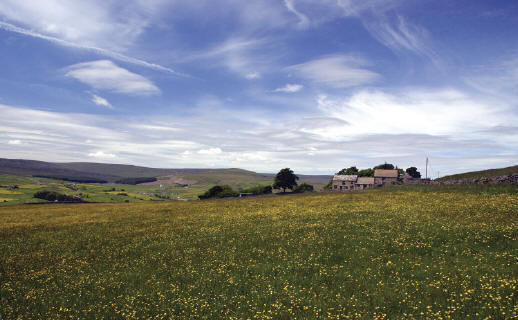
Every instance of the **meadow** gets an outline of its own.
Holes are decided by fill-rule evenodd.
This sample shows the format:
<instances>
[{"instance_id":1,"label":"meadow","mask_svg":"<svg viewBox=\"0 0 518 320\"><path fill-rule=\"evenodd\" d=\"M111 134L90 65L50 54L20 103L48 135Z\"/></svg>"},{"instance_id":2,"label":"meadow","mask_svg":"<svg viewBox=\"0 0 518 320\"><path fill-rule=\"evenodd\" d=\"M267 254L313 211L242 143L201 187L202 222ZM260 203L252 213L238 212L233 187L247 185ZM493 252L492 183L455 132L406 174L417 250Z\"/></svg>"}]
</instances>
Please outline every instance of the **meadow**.
<instances>
[{"instance_id":1,"label":"meadow","mask_svg":"<svg viewBox=\"0 0 518 320\"><path fill-rule=\"evenodd\" d=\"M518 186L476 186L471 189L414 186L389 188L341 194L323 193L209 201L39 205L0 207L0 319L24 318L91 319L140 318L313 319L510 319L518 317Z\"/></svg>"}]
</instances>

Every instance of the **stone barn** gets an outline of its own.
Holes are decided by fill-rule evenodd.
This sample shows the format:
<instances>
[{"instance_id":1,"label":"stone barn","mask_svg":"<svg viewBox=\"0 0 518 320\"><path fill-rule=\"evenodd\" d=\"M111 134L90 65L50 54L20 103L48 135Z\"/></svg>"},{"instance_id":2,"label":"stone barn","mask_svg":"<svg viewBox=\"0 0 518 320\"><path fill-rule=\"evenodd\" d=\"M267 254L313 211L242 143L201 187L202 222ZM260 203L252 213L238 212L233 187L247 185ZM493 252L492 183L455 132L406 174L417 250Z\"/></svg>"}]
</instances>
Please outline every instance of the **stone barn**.
<instances>
[{"instance_id":1,"label":"stone barn","mask_svg":"<svg viewBox=\"0 0 518 320\"><path fill-rule=\"evenodd\" d=\"M376 185L397 184L398 180L399 173L397 169L392 170L380 169L376 169L374 173L375 186Z\"/></svg>"},{"instance_id":2,"label":"stone barn","mask_svg":"<svg viewBox=\"0 0 518 320\"><path fill-rule=\"evenodd\" d=\"M363 190L367 189L372 188L375 186L375 178L371 177L359 177L356 182L355 186L355 190Z\"/></svg>"}]
</instances>

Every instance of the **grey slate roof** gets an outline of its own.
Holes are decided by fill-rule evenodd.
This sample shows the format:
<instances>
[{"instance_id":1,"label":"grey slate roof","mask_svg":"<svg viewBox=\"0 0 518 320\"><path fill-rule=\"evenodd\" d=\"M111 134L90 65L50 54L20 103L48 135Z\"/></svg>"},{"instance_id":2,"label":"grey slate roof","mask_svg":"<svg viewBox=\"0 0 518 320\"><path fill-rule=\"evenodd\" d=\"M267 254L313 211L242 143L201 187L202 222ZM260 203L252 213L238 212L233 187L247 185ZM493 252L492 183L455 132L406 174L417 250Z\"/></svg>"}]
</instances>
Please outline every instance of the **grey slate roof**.
<instances>
[{"instance_id":1,"label":"grey slate roof","mask_svg":"<svg viewBox=\"0 0 518 320\"><path fill-rule=\"evenodd\" d=\"M377 169L376 168L374 175L376 177L395 178L397 178L399 174L398 170L394 169L395 170Z\"/></svg>"},{"instance_id":2,"label":"grey slate roof","mask_svg":"<svg viewBox=\"0 0 518 320\"><path fill-rule=\"evenodd\" d=\"M334 175L333 180L334 181L351 181L355 182L357 180L358 176L356 175Z\"/></svg>"},{"instance_id":3,"label":"grey slate roof","mask_svg":"<svg viewBox=\"0 0 518 320\"><path fill-rule=\"evenodd\" d=\"M374 178L372 177L359 177L356 183L358 184L373 185L374 183Z\"/></svg>"}]
</instances>

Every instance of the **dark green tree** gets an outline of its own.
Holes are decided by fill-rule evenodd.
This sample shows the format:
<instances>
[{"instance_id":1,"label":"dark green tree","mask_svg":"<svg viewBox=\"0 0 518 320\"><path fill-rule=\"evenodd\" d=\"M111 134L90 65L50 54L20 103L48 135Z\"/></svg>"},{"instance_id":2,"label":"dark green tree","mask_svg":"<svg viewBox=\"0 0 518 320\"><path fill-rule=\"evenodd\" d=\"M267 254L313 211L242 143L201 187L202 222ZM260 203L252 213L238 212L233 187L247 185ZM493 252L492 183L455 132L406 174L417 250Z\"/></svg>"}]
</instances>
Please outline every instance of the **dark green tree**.
<instances>
[{"instance_id":1,"label":"dark green tree","mask_svg":"<svg viewBox=\"0 0 518 320\"><path fill-rule=\"evenodd\" d=\"M270 185L266 185L268 186L256 186L243 189L240 190L241 193L251 193L255 195L267 194L271 194L272 192L272 186Z\"/></svg>"},{"instance_id":2,"label":"dark green tree","mask_svg":"<svg viewBox=\"0 0 518 320\"><path fill-rule=\"evenodd\" d=\"M286 189L290 189L293 190L294 187L297 186L297 181L299 177L295 175L293 171L289 168L284 168L279 171L275 177L273 187L275 189L283 189L284 193Z\"/></svg>"},{"instance_id":3,"label":"dark green tree","mask_svg":"<svg viewBox=\"0 0 518 320\"><path fill-rule=\"evenodd\" d=\"M52 191L39 191L34 194L33 197L36 198L42 199L53 202L55 201L62 202L81 202L81 199L71 196Z\"/></svg>"},{"instance_id":4,"label":"dark green tree","mask_svg":"<svg viewBox=\"0 0 518 320\"><path fill-rule=\"evenodd\" d=\"M358 172L358 176L361 177L373 177L374 175L374 170L370 168L366 168L368 169L363 169Z\"/></svg>"},{"instance_id":5,"label":"dark green tree","mask_svg":"<svg viewBox=\"0 0 518 320\"><path fill-rule=\"evenodd\" d=\"M406 173L412 177L415 178L420 178L421 176L420 172L419 171L418 172L416 167L410 167L406 169Z\"/></svg>"},{"instance_id":6,"label":"dark green tree","mask_svg":"<svg viewBox=\"0 0 518 320\"><path fill-rule=\"evenodd\" d=\"M199 199L222 198L229 197L234 197L238 195L238 193L232 189L229 185L217 185L211 188L203 194L198 196Z\"/></svg>"},{"instance_id":7,"label":"dark green tree","mask_svg":"<svg viewBox=\"0 0 518 320\"><path fill-rule=\"evenodd\" d=\"M297 186L294 188L294 192L299 193L310 192L314 191L314 186L306 183L301 183L301 184Z\"/></svg>"},{"instance_id":8,"label":"dark green tree","mask_svg":"<svg viewBox=\"0 0 518 320\"><path fill-rule=\"evenodd\" d=\"M359 171L355 166L351 166L353 167L346 168L343 169L338 172L339 175L357 175Z\"/></svg>"},{"instance_id":9,"label":"dark green tree","mask_svg":"<svg viewBox=\"0 0 518 320\"><path fill-rule=\"evenodd\" d=\"M385 163L374 167L373 169L382 169L391 170L395 169L395 166L393 164Z\"/></svg>"}]
</instances>

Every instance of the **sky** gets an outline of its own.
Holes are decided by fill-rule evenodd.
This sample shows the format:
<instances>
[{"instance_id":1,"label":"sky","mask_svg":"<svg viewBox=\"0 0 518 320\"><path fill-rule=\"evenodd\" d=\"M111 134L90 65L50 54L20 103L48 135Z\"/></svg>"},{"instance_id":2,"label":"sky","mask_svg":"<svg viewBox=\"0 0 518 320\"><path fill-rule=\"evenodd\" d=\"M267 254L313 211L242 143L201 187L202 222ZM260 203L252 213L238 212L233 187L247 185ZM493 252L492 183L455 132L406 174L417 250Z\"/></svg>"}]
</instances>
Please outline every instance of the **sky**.
<instances>
[{"instance_id":1,"label":"sky","mask_svg":"<svg viewBox=\"0 0 518 320\"><path fill-rule=\"evenodd\" d=\"M61 162L73 161L118 163L167 168L241 168L261 172L275 172L285 167L304 174L331 174L349 166L365 168L386 162L405 168L415 166L424 174L426 157L430 159L429 176L508 166L518 164L518 2L513 0L358 0L196 0L140 0L108 1L52 0L40 1L1 0L0 5L0 157Z\"/></svg>"}]
</instances>

